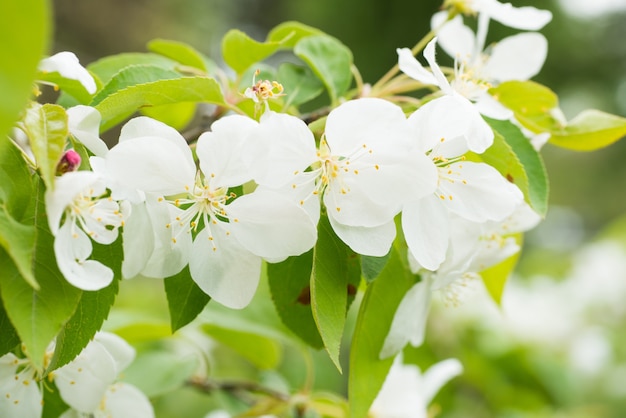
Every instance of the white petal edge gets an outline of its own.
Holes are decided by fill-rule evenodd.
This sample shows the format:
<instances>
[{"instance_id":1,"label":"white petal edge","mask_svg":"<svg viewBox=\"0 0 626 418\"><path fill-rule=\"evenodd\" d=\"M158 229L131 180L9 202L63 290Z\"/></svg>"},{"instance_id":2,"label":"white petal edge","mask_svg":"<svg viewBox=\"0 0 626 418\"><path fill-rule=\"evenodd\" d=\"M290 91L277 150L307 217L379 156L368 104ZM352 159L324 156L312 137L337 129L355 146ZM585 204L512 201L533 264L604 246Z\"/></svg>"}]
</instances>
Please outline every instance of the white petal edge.
<instances>
[{"instance_id":1,"label":"white petal edge","mask_svg":"<svg viewBox=\"0 0 626 418\"><path fill-rule=\"evenodd\" d=\"M99 132L101 120L101 116L98 110L90 106L78 105L71 108L67 109L68 121L68 126L70 133L74 136L90 151L95 155L102 157L108 152L108 148L104 141L99 136Z\"/></svg>"}]
</instances>

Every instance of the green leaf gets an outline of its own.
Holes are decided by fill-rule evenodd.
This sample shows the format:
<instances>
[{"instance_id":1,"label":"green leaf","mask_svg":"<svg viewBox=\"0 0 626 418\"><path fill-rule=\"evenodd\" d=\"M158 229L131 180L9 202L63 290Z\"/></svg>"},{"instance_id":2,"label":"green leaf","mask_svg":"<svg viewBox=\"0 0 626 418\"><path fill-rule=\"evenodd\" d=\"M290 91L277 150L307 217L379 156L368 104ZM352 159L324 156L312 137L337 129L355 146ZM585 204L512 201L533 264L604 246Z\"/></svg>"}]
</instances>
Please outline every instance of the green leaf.
<instances>
[{"instance_id":1,"label":"green leaf","mask_svg":"<svg viewBox=\"0 0 626 418\"><path fill-rule=\"evenodd\" d=\"M0 244L11 258L21 275L28 284L35 289L40 289L32 271L33 249L35 242L35 227L31 225L25 225L18 222L11 217L4 205L0 204Z\"/></svg>"},{"instance_id":2,"label":"green leaf","mask_svg":"<svg viewBox=\"0 0 626 418\"><path fill-rule=\"evenodd\" d=\"M390 252L386 255L381 257L367 256L361 255L360 259L361 261L361 271L363 276L369 284L371 282L381 273L390 257Z\"/></svg>"},{"instance_id":3,"label":"green leaf","mask_svg":"<svg viewBox=\"0 0 626 418\"><path fill-rule=\"evenodd\" d=\"M211 62L208 58L191 46L185 43L173 40L159 39L155 39L148 42L147 46L148 50L159 54L176 61L184 65L196 68L208 73L211 67L215 67L215 64Z\"/></svg>"},{"instance_id":4,"label":"green leaf","mask_svg":"<svg viewBox=\"0 0 626 418\"><path fill-rule=\"evenodd\" d=\"M352 53L347 47L337 40L329 36L320 35L306 37L300 40L295 46L294 53L308 65L319 79L324 83L331 99L332 104L337 103L338 98L347 91L351 84L352 80L352 75L351 68L353 61Z\"/></svg>"},{"instance_id":5,"label":"green leaf","mask_svg":"<svg viewBox=\"0 0 626 418\"><path fill-rule=\"evenodd\" d=\"M484 161L498 169L508 179L518 185L525 195L528 202L534 210L543 217L547 212L549 187L547 174L540 154L535 150L530 142L523 134L519 128L508 121L490 119L486 118L491 127L505 139L510 151L497 138L495 143L497 148L492 151L488 151L480 156ZM526 180L520 171L516 158L523 168ZM514 154L515 158L511 157L511 152Z\"/></svg>"},{"instance_id":6,"label":"green leaf","mask_svg":"<svg viewBox=\"0 0 626 418\"><path fill-rule=\"evenodd\" d=\"M3 273L0 282L0 292L6 312L27 350L34 366L41 372L44 365L44 355L48 345L75 311L81 296L82 292L68 283L58 269L54 254L53 246L54 238L49 231L44 204L43 192L44 186L40 181L36 188L37 192L30 212L32 219L25 218L35 224L36 232L33 265L33 270L40 289L36 292L24 279L8 257L0 257L0 269Z\"/></svg>"},{"instance_id":7,"label":"green leaf","mask_svg":"<svg viewBox=\"0 0 626 418\"><path fill-rule=\"evenodd\" d=\"M19 337L8 316L5 310L3 305L0 299L0 334L3 338L0 338L0 357L12 350L20 343ZM6 255L1 253L0 249L0 257L6 257Z\"/></svg>"},{"instance_id":8,"label":"green leaf","mask_svg":"<svg viewBox=\"0 0 626 418\"><path fill-rule=\"evenodd\" d=\"M287 21L276 26L270 31L267 37L267 42L282 42L281 48L288 49L292 48L303 38L314 35L324 35L324 33L320 30L296 21Z\"/></svg>"},{"instance_id":9,"label":"green leaf","mask_svg":"<svg viewBox=\"0 0 626 418\"><path fill-rule=\"evenodd\" d=\"M318 331L311 308L311 290L310 283L313 265L313 250L296 257L291 257L280 263L268 264L267 269L269 284L273 300L277 311L282 321L286 326L306 343L312 347L318 349L323 348L324 344Z\"/></svg>"},{"instance_id":10,"label":"green leaf","mask_svg":"<svg viewBox=\"0 0 626 418\"><path fill-rule=\"evenodd\" d=\"M151 351L140 353L130 366L124 370L124 381L133 384L143 392L147 397L153 397L158 396L179 388L184 385L185 381L193 375L198 366L198 359L194 356L186 356L182 357L178 354L162 350L158 351Z\"/></svg>"},{"instance_id":11,"label":"green leaf","mask_svg":"<svg viewBox=\"0 0 626 418\"><path fill-rule=\"evenodd\" d=\"M282 353L281 347L275 340L253 333L247 332L243 332L212 324L204 324L201 329L215 340L230 348L249 361L256 367L262 369L272 369L277 367L281 359Z\"/></svg>"},{"instance_id":12,"label":"green leaf","mask_svg":"<svg viewBox=\"0 0 626 418\"><path fill-rule=\"evenodd\" d=\"M285 102L285 107L292 105L297 106L315 98L321 94L324 88L323 84L312 73L310 69L289 63L284 63L278 68L277 80L284 86Z\"/></svg>"},{"instance_id":13,"label":"green leaf","mask_svg":"<svg viewBox=\"0 0 626 418\"><path fill-rule=\"evenodd\" d=\"M35 230L33 224L24 224L19 221L24 217L32 196L33 188L30 174L24 160L14 144L6 137L0 137L0 177L2 181L0 185L0 245L8 254L24 279L34 288L38 288L32 269L33 250L35 239Z\"/></svg>"},{"instance_id":14,"label":"green leaf","mask_svg":"<svg viewBox=\"0 0 626 418\"><path fill-rule=\"evenodd\" d=\"M342 368L339 362L340 345L343 333L348 303L348 292L355 296L360 278L360 268L358 262L358 256L345 245L334 233L327 217L322 215L318 227L318 239L314 251L314 260L310 286L311 292L311 305L314 319L329 356L337 368L341 372Z\"/></svg>"},{"instance_id":15,"label":"green leaf","mask_svg":"<svg viewBox=\"0 0 626 418\"><path fill-rule=\"evenodd\" d=\"M164 280L164 285L167 298L171 321L172 333L191 322L204 308L211 298L203 292L192 279L187 265L181 272Z\"/></svg>"},{"instance_id":16,"label":"green leaf","mask_svg":"<svg viewBox=\"0 0 626 418\"><path fill-rule=\"evenodd\" d=\"M50 15L49 2L45 0L25 0L21 1L0 1L0 39L2 39L2 65L0 65L0 92L2 92L2 98L0 102L0 138L4 137L18 118L21 111L26 107L29 98L33 92L33 83L37 70L37 66L47 47L50 28Z\"/></svg>"},{"instance_id":17,"label":"green leaf","mask_svg":"<svg viewBox=\"0 0 626 418\"><path fill-rule=\"evenodd\" d=\"M24 122L25 130L29 138L31 147L41 176L45 184L48 189L53 189L57 165L63 154L67 138L69 133L68 126L68 117L63 107L53 104L46 104L42 105L33 102L27 110Z\"/></svg>"},{"instance_id":18,"label":"green leaf","mask_svg":"<svg viewBox=\"0 0 626 418\"><path fill-rule=\"evenodd\" d=\"M179 64L175 61L164 56L152 53L123 53L102 58L87 65L87 69L98 76L102 83L107 84L113 76L126 67L133 65L149 65L158 66L165 69L174 70Z\"/></svg>"},{"instance_id":19,"label":"green leaf","mask_svg":"<svg viewBox=\"0 0 626 418\"><path fill-rule=\"evenodd\" d=\"M197 104L190 102L183 102L179 103L169 104L150 107L145 107L140 110L142 114L162 122L175 129L180 130L184 129L193 119L196 113Z\"/></svg>"},{"instance_id":20,"label":"green leaf","mask_svg":"<svg viewBox=\"0 0 626 418\"><path fill-rule=\"evenodd\" d=\"M202 77L184 77L179 79L163 80L128 87L112 94L106 98L95 107L102 114L102 122L101 129L104 131L121 122L134 112L143 107L185 102L206 102L221 105L225 105L220 86L214 79Z\"/></svg>"},{"instance_id":21,"label":"green leaf","mask_svg":"<svg viewBox=\"0 0 626 418\"><path fill-rule=\"evenodd\" d=\"M96 106L106 98L116 92L131 86L162 80L181 78L182 76L180 73L173 70L150 64L140 64L138 65L131 65L121 70L112 77L100 91L98 92L89 105Z\"/></svg>"},{"instance_id":22,"label":"green leaf","mask_svg":"<svg viewBox=\"0 0 626 418\"><path fill-rule=\"evenodd\" d=\"M77 100L78 104L87 104L92 100L92 96L80 81L73 79L69 79L62 76L57 72L39 72L37 78L40 81L48 82L53 84L60 90L70 95Z\"/></svg>"},{"instance_id":23,"label":"green leaf","mask_svg":"<svg viewBox=\"0 0 626 418\"><path fill-rule=\"evenodd\" d=\"M222 40L222 53L224 60L237 74L241 74L254 64L261 61L270 56L278 50L284 40L280 40L267 42L259 42L251 38L243 32L239 30L233 29L226 33Z\"/></svg>"},{"instance_id":24,"label":"green leaf","mask_svg":"<svg viewBox=\"0 0 626 418\"><path fill-rule=\"evenodd\" d=\"M57 338L54 356L47 370L49 372L68 363L75 358L102 327L103 322L107 317L117 295L121 278L121 266L123 255L121 236L111 245L102 245L94 242L91 258L97 260L112 269L114 276L112 283L105 288L98 291L83 291L76 310L72 316L64 326Z\"/></svg>"},{"instance_id":25,"label":"green leaf","mask_svg":"<svg viewBox=\"0 0 626 418\"><path fill-rule=\"evenodd\" d=\"M507 81L490 90L491 94L505 106L513 111L517 120L528 129L536 133L548 131L552 132L560 129L564 126L554 115L558 108L558 97L552 90L540 84L530 81Z\"/></svg>"},{"instance_id":26,"label":"green leaf","mask_svg":"<svg viewBox=\"0 0 626 418\"><path fill-rule=\"evenodd\" d=\"M480 272L480 274L490 295L495 302L499 305L501 304L502 297L505 285L510 275L513 271L516 265L520 255L520 252L517 253L501 262ZM521 248L523 236L522 234L516 234L517 241Z\"/></svg>"},{"instance_id":27,"label":"green leaf","mask_svg":"<svg viewBox=\"0 0 626 418\"><path fill-rule=\"evenodd\" d=\"M398 249L393 247L388 262L378 278L369 285L365 293L359 312L355 328L350 354L350 373L348 379L348 390L350 410L350 417L365 417L372 403L380 390L393 361L393 357L381 360L379 356L383 343L391 325L395 311L403 297L415 282L415 277L405 268Z\"/></svg>"},{"instance_id":28,"label":"green leaf","mask_svg":"<svg viewBox=\"0 0 626 418\"><path fill-rule=\"evenodd\" d=\"M595 110L587 110L582 112L570 121L564 129L553 132L549 141L550 143L561 147L578 151L593 151L608 146L626 136L626 118L619 117L614 115Z\"/></svg>"}]
</instances>

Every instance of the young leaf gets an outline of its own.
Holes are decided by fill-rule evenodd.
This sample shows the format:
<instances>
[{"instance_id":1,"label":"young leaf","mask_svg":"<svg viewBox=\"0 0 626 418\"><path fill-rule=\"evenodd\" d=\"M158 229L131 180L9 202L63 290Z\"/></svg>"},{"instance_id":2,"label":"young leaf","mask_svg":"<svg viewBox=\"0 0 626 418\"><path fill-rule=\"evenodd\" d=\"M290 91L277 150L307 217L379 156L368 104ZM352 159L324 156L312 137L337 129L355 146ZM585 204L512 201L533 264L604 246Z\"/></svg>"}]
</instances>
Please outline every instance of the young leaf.
<instances>
[{"instance_id":1,"label":"young leaf","mask_svg":"<svg viewBox=\"0 0 626 418\"><path fill-rule=\"evenodd\" d=\"M562 123L554 116L554 112L558 109L558 97L552 90L540 84L530 81L507 81L490 90L490 93L505 106L513 111L517 120L528 129L534 132L554 131L559 130L563 127Z\"/></svg>"},{"instance_id":2,"label":"young leaf","mask_svg":"<svg viewBox=\"0 0 626 418\"><path fill-rule=\"evenodd\" d=\"M5 250L12 260L21 275L28 284L35 289L40 289L32 271L33 249L35 242L35 226L22 224L13 219L4 206L0 202L0 246Z\"/></svg>"},{"instance_id":3,"label":"young leaf","mask_svg":"<svg viewBox=\"0 0 626 418\"><path fill-rule=\"evenodd\" d=\"M57 72L40 72L37 77L38 81L43 81L54 84L56 88L67 94L71 95L80 104L88 104L92 99L92 94L88 92L84 85L80 81L63 77Z\"/></svg>"},{"instance_id":4,"label":"young leaf","mask_svg":"<svg viewBox=\"0 0 626 418\"><path fill-rule=\"evenodd\" d=\"M366 417L369 408L377 395L393 362L393 357L381 360L379 356L383 343L391 325L396 309L405 294L415 282L414 278L404 266L398 249L394 246L391 251L387 264L377 279L369 284L360 307L350 351L350 373L348 379L348 389L350 412L351 417Z\"/></svg>"},{"instance_id":5,"label":"young leaf","mask_svg":"<svg viewBox=\"0 0 626 418\"><path fill-rule=\"evenodd\" d=\"M75 358L90 341L98 330L100 330L104 321L107 317L117 295L121 276L121 263L123 256L121 238L109 245L93 244L92 258L101 262L114 271L114 278L110 285L98 291L83 291L77 309L58 335L56 342L55 352L47 371L47 373L66 364Z\"/></svg>"},{"instance_id":6,"label":"young leaf","mask_svg":"<svg viewBox=\"0 0 626 418\"><path fill-rule=\"evenodd\" d=\"M4 137L18 118L19 113L24 109L32 92L37 66L43 55L47 46L50 27L50 2L43 0L24 0L19 2L13 1L0 1L0 39L2 39L2 65L0 65L0 90L2 94L2 105L0 109L0 138Z\"/></svg>"},{"instance_id":7,"label":"young leaf","mask_svg":"<svg viewBox=\"0 0 626 418\"><path fill-rule=\"evenodd\" d=\"M313 265L313 250L296 257L291 257L280 263L268 264L267 269L269 284L273 300L280 318L286 326L311 347L318 349L323 348L324 344L316 326L311 308L311 293L310 282Z\"/></svg>"},{"instance_id":8,"label":"young leaf","mask_svg":"<svg viewBox=\"0 0 626 418\"><path fill-rule=\"evenodd\" d=\"M390 256L390 252L386 255L381 257L365 256L361 255L360 259L361 263L361 271L363 276L368 283L372 282L381 272L384 268Z\"/></svg>"},{"instance_id":9,"label":"young leaf","mask_svg":"<svg viewBox=\"0 0 626 418\"><path fill-rule=\"evenodd\" d=\"M277 80L284 86L285 102L285 107L292 105L297 106L315 98L321 94L324 88L322 84L311 72L308 68L289 63L284 63L278 68Z\"/></svg>"},{"instance_id":10,"label":"young leaf","mask_svg":"<svg viewBox=\"0 0 626 418\"><path fill-rule=\"evenodd\" d=\"M44 365L44 355L48 345L75 311L81 296L81 291L68 283L58 269L54 255L53 244L54 238L49 231L43 200L43 185L40 181L36 186L37 193L30 212L33 219L25 218L35 224L36 232L33 265L35 277L40 287L38 291L34 290L24 279L8 257L0 257L0 269L3 273L0 283L0 292L6 312L26 348L33 363L38 370L42 372Z\"/></svg>"},{"instance_id":11,"label":"young leaf","mask_svg":"<svg viewBox=\"0 0 626 418\"><path fill-rule=\"evenodd\" d=\"M106 84L95 96L89 105L94 107L113 93L131 86L162 80L181 78L182 76L180 73L173 70L150 64L140 64L136 65L131 65L121 70L112 77Z\"/></svg>"},{"instance_id":12,"label":"young leaf","mask_svg":"<svg viewBox=\"0 0 626 418\"><path fill-rule=\"evenodd\" d=\"M66 112L61 106L53 104L46 104L42 105L33 102L26 112L24 123L25 130L29 138L31 147L41 176L45 184L48 189L53 189L57 165L63 154L67 137L69 133L68 126L68 118Z\"/></svg>"},{"instance_id":13,"label":"young leaf","mask_svg":"<svg viewBox=\"0 0 626 418\"><path fill-rule=\"evenodd\" d=\"M211 298L201 290L192 279L187 265L181 272L164 280L164 284L169 308L172 332L176 331L191 322L204 308Z\"/></svg>"},{"instance_id":14,"label":"young leaf","mask_svg":"<svg viewBox=\"0 0 626 418\"><path fill-rule=\"evenodd\" d=\"M300 40L295 46L294 51L295 55L302 59L312 70L315 74L325 85L331 99L331 103L337 103L338 98L347 91L350 86L352 79L352 75L351 68L353 60L351 51L344 45L334 38L324 35L307 36Z\"/></svg>"},{"instance_id":15,"label":"young leaf","mask_svg":"<svg viewBox=\"0 0 626 418\"><path fill-rule=\"evenodd\" d=\"M215 66L208 58L191 46L185 43L171 40L161 39L155 39L148 42L147 46L148 50L174 60L184 65L196 68L206 73L209 73L211 68Z\"/></svg>"},{"instance_id":16,"label":"young leaf","mask_svg":"<svg viewBox=\"0 0 626 418\"><path fill-rule=\"evenodd\" d=\"M626 118L616 116L596 110L587 110L582 112L570 121L564 129L558 131L552 132L549 142L553 144L561 147L578 151L593 151L610 145L626 135Z\"/></svg>"},{"instance_id":17,"label":"young leaf","mask_svg":"<svg viewBox=\"0 0 626 418\"><path fill-rule=\"evenodd\" d=\"M132 65L149 65L156 66L174 71L179 63L164 56L152 53L123 53L102 58L89 64L86 68L91 72L97 75L102 83L107 84L113 76L125 68Z\"/></svg>"},{"instance_id":18,"label":"young leaf","mask_svg":"<svg viewBox=\"0 0 626 418\"><path fill-rule=\"evenodd\" d=\"M529 140L524 136L519 128L508 121L486 119L491 127L505 139L506 143L522 166L528 183L524 186L524 178L519 179L520 173L515 161L509 154L505 147L501 146L492 152L488 152L485 157L481 156L485 162L492 164L495 168L501 170L502 164L497 159L508 161L512 170L502 174L510 180L516 183L524 193L531 207L543 217L547 212L549 185L546 171L541 156L533 147ZM503 153L498 155L498 150Z\"/></svg>"},{"instance_id":19,"label":"young leaf","mask_svg":"<svg viewBox=\"0 0 626 418\"><path fill-rule=\"evenodd\" d=\"M284 40L280 40L267 42L259 42L251 38L243 32L238 30L233 29L226 33L222 41L222 53L224 60L237 74L241 74L251 66L256 63L261 61L270 56L279 49Z\"/></svg>"},{"instance_id":20,"label":"young leaf","mask_svg":"<svg viewBox=\"0 0 626 418\"><path fill-rule=\"evenodd\" d=\"M348 299L348 293L355 294L360 278L360 271L357 255L348 248L334 233L327 217L323 216L320 220L318 228L318 239L314 251L314 261L310 284L311 294L311 305L314 318L328 354L337 368L341 373L341 366L339 362L340 345L347 311Z\"/></svg>"},{"instance_id":21,"label":"young leaf","mask_svg":"<svg viewBox=\"0 0 626 418\"><path fill-rule=\"evenodd\" d=\"M292 48L303 38L314 35L324 35L324 33L320 30L296 21L288 21L280 24L273 28L269 33L267 37L267 42L282 42L281 48L288 49Z\"/></svg>"},{"instance_id":22,"label":"young leaf","mask_svg":"<svg viewBox=\"0 0 626 418\"><path fill-rule=\"evenodd\" d=\"M206 102L221 105L225 105L220 86L214 79L202 77L184 77L176 79L163 80L131 86L116 92L106 98L95 107L102 114L102 122L101 129L104 131L121 122L142 107L184 102Z\"/></svg>"}]
</instances>

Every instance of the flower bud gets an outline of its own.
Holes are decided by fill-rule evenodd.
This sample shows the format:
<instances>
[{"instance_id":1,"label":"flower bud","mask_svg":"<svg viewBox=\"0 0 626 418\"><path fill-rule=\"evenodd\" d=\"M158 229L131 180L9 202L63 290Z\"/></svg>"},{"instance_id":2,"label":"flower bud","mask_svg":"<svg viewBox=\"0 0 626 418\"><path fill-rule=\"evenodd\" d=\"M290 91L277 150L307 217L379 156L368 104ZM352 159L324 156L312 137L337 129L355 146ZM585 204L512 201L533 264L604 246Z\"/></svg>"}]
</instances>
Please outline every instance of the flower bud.
<instances>
[{"instance_id":1,"label":"flower bud","mask_svg":"<svg viewBox=\"0 0 626 418\"><path fill-rule=\"evenodd\" d=\"M68 172L76 171L81 163L81 158L79 154L71 149L65 152L57 166L56 171L56 175L61 175Z\"/></svg>"}]
</instances>

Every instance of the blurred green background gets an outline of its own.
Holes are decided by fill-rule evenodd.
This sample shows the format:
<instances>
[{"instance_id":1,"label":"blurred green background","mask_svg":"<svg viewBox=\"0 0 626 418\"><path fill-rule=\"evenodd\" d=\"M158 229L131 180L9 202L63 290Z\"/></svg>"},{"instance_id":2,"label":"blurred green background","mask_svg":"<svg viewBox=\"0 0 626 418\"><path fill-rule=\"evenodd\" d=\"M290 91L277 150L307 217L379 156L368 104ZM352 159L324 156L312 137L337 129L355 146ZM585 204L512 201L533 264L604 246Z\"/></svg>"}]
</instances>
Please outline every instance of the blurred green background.
<instances>
[{"instance_id":1,"label":"blurred green background","mask_svg":"<svg viewBox=\"0 0 626 418\"><path fill-rule=\"evenodd\" d=\"M537 318L535 333L540 336L542 323L573 324L567 339L555 332L551 340L519 337L518 328L492 324L501 315L489 301L471 302L469 309L483 309L483 315L437 307L431 315L426 347L404 353L407 358L425 366L452 355L462 359L467 371L443 390L437 401L443 406L441 417L621 417L626 415L626 333L624 329L626 310L619 307L625 296L626 268L617 261L626 259L626 253L586 243L610 224L611 234L626 242L626 226L612 223L626 211L626 140L594 153L578 153L546 145L542 151L551 183L550 210L547 220L527 237L527 248L519 266L520 273L507 290L513 311L508 318ZM286 20L296 20L321 29L343 41L354 53L355 62L366 81L373 83L396 62L395 48L414 45L428 30L430 17L439 8L441 1L368 0L54 0L55 30L53 52L69 49L78 55L83 65L109 54L145 50L145 43L157 37L187 42L219 63L221 36L231 28L237 28L262 41L270 28ZM626 0L561 0L513 1L516 6L531 5L553 11L554 19L542 32L550 42L547 63L535 80L552 88L558 95L568 120L584 109L591 107L626 117ZM140 280L124 283L118 303L118 312L125 315L124 309L163 313L164 296L159 283ZM568 357L575 356L576 337L600 328L605 337L591 341L609 343L610 358L591 371L574 369ZM207 400L190 391L177 391L175 396L155 399L161 417L204 416L199 411L224 400ZM603 295L574 302L564 284L583 274L588 285L602 287L619 299L610 303ZM345 381L334 371L322 353L314 353L317 375L316 387L343 392ZM238 371L244 376L260 377L250 366L228 355L218 346L214 355L228 364L215 364L217 374ZM302 365L297 354L286 359L279 372L292 384L301 384ZM495 41L516 32L492 21L488 40ZM581 348L578 355L587 360L602 353L602 348ZM581 311L570 312L567 303L579 303ZM590 261L588 252L596 251L597 266Z\"/></svg>"}]
</instances>

